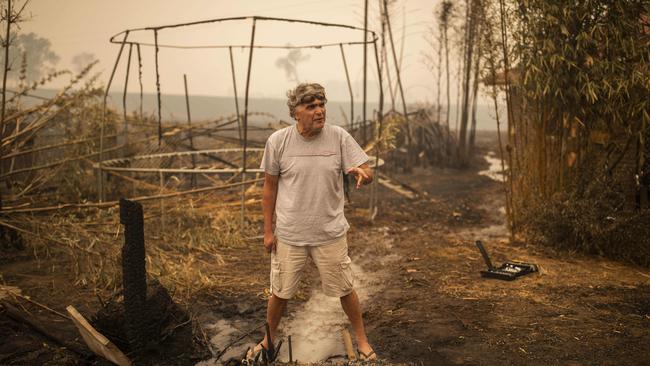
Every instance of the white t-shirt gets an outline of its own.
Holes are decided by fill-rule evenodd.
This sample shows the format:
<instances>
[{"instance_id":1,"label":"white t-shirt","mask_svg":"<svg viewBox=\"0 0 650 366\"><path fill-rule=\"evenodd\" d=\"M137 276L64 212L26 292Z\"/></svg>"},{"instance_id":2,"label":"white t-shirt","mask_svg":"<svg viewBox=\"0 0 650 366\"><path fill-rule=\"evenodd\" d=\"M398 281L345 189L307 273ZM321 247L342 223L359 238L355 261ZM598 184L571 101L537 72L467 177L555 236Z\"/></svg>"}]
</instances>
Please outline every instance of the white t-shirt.
<instances>
[{"instance_id":1,"label":"white t-shirt","mask_svg":"<svg viewBox=\"0 0 650 366\"><path fill-rule=\"evenodd\" d=\"M270 175L279 175L278 190L275 208L276 220L275 236L282 242L298 246L318 245L330 243L344 236L349 226L344 214L343 172L353 167L357 167L368 161L368 157L351 135L342 127L326 124L318 135L311 139L304 138L298 131L296 125L286 127L273 133L267 140L260 168Z\"/></svg>"}]
</instances>

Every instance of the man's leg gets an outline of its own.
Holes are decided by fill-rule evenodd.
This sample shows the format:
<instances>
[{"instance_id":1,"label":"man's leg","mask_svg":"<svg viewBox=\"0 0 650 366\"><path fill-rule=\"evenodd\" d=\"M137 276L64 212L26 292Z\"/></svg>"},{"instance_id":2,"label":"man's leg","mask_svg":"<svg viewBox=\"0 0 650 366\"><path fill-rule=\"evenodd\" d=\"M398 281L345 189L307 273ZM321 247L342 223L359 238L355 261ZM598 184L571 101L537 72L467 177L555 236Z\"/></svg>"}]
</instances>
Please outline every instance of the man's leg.
<instances>
[{"instance_id":1,"label":"man's leg","mask_svg":"<svg viewBox=\"0 0 650 366\"><path fill-rule=\"evenodd\" d=\"M288 300L272 295L269 299L267 309L267 321L269 325L271 336L274 346L277 345L277 329L287 304ZM268 342L266 334L261 344L268 350ZM254 350L258 352L258 349Z\"/></svg>"},{"instance_id":2,"label":"man's leg","mask_svg":"<svg viewBox=\"0 0 650 366\"><path fill-rule=\"evenodd\" d=\"M351 260L348 255L347 237L343 236L339 241L333 243L320 246L311 247L311 254L319 270L323 287L323 292L328 296L340 297L341 304L352 325L357 342L358 350L367 355L374 351L368 342L362 317L362 312L358 296L353 287L353 275L351 269Z\"/></svg>"},{"instance_id":3,"label":"man's leg","mask_svg":"<svg viewBox=\"0 0 650 366\"><path fill-rule=\"evenodd\" d=\"M363 323L361 306L356 291L353 290L351 293L340 298L341 304L344 311L348 317L356 337L358 347L358 351L368 354L373 350L368 341L365 331L364 323Z\"/></svg>"},{"instance_id":4,"label":"man's leg","mask_svg":"<svg viewBox=\"0 0 650 366\"><path fill-rule=\"evenodd\" d=\"M271 267L270 282L272 294L268 301L267 310L267 320L269 327L273 344L277 344L278 327L288 301L287 299L292 298L298 286L301 276L302 270L306 264L307 256L306 248L286 244L278 240L276 246L276 250L271 257ZM255 352L261 351L262 344L268 350L268 342L266 333L264 338L254 349Z\"/></svg>"}]
</instances>

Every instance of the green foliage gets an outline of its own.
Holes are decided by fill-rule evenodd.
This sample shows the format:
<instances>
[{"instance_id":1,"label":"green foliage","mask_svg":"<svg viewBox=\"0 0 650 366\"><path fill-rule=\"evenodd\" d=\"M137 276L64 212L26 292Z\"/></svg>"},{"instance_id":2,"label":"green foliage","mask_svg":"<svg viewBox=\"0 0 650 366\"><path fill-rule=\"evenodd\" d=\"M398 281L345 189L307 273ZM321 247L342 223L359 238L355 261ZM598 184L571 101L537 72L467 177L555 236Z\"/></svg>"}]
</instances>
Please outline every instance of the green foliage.
<instances>
[{"instance_id":1,"label":"green foliage","mask_svg":"<svg viewBox=\"0 0 650 366\"><path fill-rule=\"evenodd\" d=\"M635 175L640 173L629 166L643 166L645 140L650 124L650 30L648 26L649 0L614 1L602 0L587 0L571 2L540 0L520 0L518 6L513 59L517 60L518 84L512 86L521 108L520 116L511 121L514 133L509 139L514 157L511 168L515 173L513 193L519 221L527 232L551 245L605 255L650 266L648 209L636 210L633 190ZM594 136L607 136L597 143ZM619 165L627 165L626 171Z\"/></svg>"},{"instance_id":2,"label":"green foliage","mask_svg":"<svg viewBox=\"0 0 650 366\"><path fill-rule=\"evenodd\" d=\"M650 14L650 2L646 0L620 1L578 1L569 6L563 1L530 0L522 2L521 10L523 25L522 31L526 32L524 44L520 52L522 69L524 70L522 90L530 106L541 102L548 110L548 120L559 130L564 120L578 122L584 130L637 131L643 119L647 120L650 109L650 71L648 64L650 49L648 34L644 33L640 14Z\"/></svg>"}]
</instances>

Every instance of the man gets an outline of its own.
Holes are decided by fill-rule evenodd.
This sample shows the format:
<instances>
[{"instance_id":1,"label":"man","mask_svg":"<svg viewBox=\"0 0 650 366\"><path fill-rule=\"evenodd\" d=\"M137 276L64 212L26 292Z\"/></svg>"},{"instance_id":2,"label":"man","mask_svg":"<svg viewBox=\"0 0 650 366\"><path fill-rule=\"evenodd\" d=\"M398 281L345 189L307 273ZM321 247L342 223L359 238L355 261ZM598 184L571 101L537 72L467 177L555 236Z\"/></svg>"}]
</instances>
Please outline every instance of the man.
<instances>
[{"instance_id":1,"label":"man","mask_svg":"<svg viewBox=\"0 0 650 366\"><path fill-rule=\"evenodd\" d=\"M296 292L307 257L311 257L319 270L323 291L326 295L340 298L341 304L352 325L357 341L359 355L362 360L373 360L378 359L366 337L359 299L354 289L346 236L349 225L344 215L343 171L355 177L357 189L372 181L372 172L367 163L368 157L349 133L339 126L326 125L325 92L321 85L304 83L287 92L290 116L296 120L296 124L274 132L267 141L261 167L265 172L265 180L263 189L264 247L271 255L271 296L268 303L267 318L272 339L276 337L278 324L288 301ZM251 351L253 355L267 347L267 336ZM275 233L273 229L273 213L276 217Z\"/></svg>"}]
</instances>

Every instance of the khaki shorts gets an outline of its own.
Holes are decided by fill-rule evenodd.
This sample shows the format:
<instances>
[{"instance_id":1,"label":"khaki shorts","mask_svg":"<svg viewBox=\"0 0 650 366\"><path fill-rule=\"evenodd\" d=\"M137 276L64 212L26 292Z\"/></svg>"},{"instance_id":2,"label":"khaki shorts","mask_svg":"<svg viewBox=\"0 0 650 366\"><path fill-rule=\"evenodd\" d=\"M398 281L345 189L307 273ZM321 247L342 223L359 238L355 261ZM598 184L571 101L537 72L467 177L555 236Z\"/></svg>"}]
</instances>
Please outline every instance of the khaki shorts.
<instances>
[{"instance_id":1,"label":"khaki shorts","mask_svg":"<svg viewBox=\"0 0 650 366\"><path fill-rule=\"evenodd\" d=\"M346 234L335 242L317 246L293 246L278 240L275 253L271 255L270 289L271 293L279 298L288 299L292 298L296 292L308 257L312 258L318 269L322 284L322 289L325 295L333 297L342 297L352 292L353 288L353 274L351 268L351 260L348 255L348 248Z\"/></svg>"}]
</instances>

